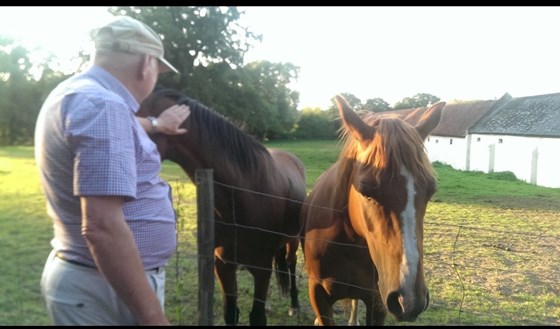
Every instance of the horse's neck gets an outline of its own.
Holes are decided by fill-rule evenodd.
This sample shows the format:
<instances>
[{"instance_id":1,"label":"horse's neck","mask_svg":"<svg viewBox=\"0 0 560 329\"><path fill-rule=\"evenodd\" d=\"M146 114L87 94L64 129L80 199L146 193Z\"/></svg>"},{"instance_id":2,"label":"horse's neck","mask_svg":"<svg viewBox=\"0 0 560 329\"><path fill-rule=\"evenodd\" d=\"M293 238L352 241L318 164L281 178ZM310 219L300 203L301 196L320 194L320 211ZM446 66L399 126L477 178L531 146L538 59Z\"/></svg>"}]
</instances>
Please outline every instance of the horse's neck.
<instances>
[{"instance_id":1,"label":"horse's neck","mask_svg":"<svg viewBox=\"0 0 560 329\"><path fill-rule=\"evenodd\" d=\"M197 169L212 169L214 179L222 183L237 186L245 186L247 182L246 175L240 167L237 159L231 156L232 152L221 152L224 146L221 142L216 139L202 141L187 133L186 138L183 144L174 150L174 156L170 160L178 164L187 174L193 181ZM263 162L263 166L259 166L259 170L254 170L250 175L258 175L265 167ZM240 154L254 152L249 148L243 150L239 150Z\"/></svg>"}]
</instances>

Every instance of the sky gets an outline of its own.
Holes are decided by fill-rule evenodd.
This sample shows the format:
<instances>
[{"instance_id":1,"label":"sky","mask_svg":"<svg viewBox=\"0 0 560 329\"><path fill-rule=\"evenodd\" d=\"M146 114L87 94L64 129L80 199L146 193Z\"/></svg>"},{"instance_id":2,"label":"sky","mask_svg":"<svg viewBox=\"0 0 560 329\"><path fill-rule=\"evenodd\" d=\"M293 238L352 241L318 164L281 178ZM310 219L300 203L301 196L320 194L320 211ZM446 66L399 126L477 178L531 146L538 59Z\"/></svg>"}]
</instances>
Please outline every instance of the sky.
<instances>
[{"instance_id":1,"label":"sky","mask_svg":"<svg viewBox=\"0 0 560 329\"><path fill-rule=\"evenodd\" d=\"M336 93L351 93L365 103L366 99L381 98L391 105L405 98L421 93L428 93L446 101L498 99L508 92L513 98L560 92L560 7L528 6L524 7L432 6L371 6L367 7L339 6L298 7L292 6L272 7L240 6L240 10L245 12L239 22L264 37L263 41L250 50L245 61L262 60L285 63L289 62L299 67L299 77L289 87L300 92L299 110L306 107L328 108ZM69 58L81 48L92 49L87 34L91 28L101 25L110 18L105 7L0 7L0 35L13 35L27 47L41 47L55 53L60 58Z\"/></svg>"}]
</instances>

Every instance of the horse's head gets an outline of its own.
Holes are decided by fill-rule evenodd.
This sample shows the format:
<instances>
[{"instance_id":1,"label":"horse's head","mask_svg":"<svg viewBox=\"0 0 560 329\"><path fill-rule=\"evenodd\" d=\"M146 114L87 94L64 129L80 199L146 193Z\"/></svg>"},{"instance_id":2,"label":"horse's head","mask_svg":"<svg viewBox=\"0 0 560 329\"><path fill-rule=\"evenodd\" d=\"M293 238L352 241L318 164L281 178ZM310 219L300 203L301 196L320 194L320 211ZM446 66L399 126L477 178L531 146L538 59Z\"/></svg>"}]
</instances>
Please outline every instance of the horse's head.
<instances>
[{"instance_id":1,"label":"horse's head","mask_svg":"<svg viewBox=\"0 0 560 329\"><path fill-rule=\"evenodd\" d=\"M235 177L242 180L245 172L254 174L257 169L265 168L262 161L263 157L267 159L265 162L271 161L270 155L265 146L231 122L224 116L195 99L187 96L178 90L162 87L157 87L141 104L136 116L143 117L152 116L157 117L168 108L177 104L187 105L190 109L190 113L187 119L181 123L181 127L187 130L186 134L173 135L161 134L151 134L150 138L156 144L162 160L169 160L180 165L192 180L197 168L220 168L224 170L222 179Z\"/></svg>"},{"instance_id":2,"label":"horse's head","mask_svg":"<svg viewBox=\"0 0 560 329\"><path fill-rule=\"evenodd\" d=\"M140 107L136 115L142 117L146 117L150 116L157 117L164 111L173 105L185 103L187 98L181 93L172 89L160 87L156 87L154 91L140 104ZM175 136L160 134L153 134L149 136L157 146L157 147L162 159L167 159L171 157L172 145L177 141L185 137L180 135ZM188 119L181 124L184 128L188 125Z\"/></svg>"},{"instance_id":3,"label":"horse's head","mask_svg":"<svg viewBox=\"0 0 560 329\"><path fill-rule=\"evenodd\" d=\"M335 99L345 130L346 144L341 156L342 176L351 171L348 201L348 214L352 226L357 233L367 241L369 252L378 274L378 285L381 296L389 312L393 314L397 320L412 321L427 308L429 301L429 293L425 282L423 264L423 221L428 202L436 190L436 181L433 170L424 149L423 141L438 124L445 102L439 102L428 109L415 127L396 117L371 114L362 118L351 109L343 97L337 95Z\"/></svg>"}]
</instances>

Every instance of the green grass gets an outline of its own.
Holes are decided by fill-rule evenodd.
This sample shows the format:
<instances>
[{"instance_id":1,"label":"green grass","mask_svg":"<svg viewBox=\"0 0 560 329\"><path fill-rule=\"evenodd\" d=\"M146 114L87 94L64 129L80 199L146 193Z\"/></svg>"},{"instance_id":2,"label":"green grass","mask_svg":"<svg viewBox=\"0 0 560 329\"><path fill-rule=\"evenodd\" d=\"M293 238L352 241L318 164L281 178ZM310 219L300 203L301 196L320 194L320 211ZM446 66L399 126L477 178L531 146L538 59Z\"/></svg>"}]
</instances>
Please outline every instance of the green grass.
<instances>
[{"instance_id":1,"label":"green grass","mask_svg":"<svg viewBox=\"0 0 560 329\"><path fill-rule=\"evenodd\" d=\"M438 190L428 207L425 222L425 273L431 296L430 308L414 323L396 323L389 315L386 325L560 325L560 190L535 186L514 180L506 173L488 174L458 171L436 162L435 166L438 176ZM0 325L49 325L48 319L39 290L39 281L44 262L50 249L49 243L52 233L51 223L45 212L44 198L40 189L31 147L0 147L0 255L3 262L0 268ZM176 325L197 325L196 188L177 165L165 161L162 176L170 182L174 190L175 204L179 217L179 247L167 269L166 308L169 319ZM309 189L320 173L336 160L340 147L336 141L296 141L267 143L267 146L282 148L293 152L303 160L307 168ZM272 280L267 305L269 325L312 325L314 317L308 300L306 276L300 254L298 273L302 312L296 317L287 317L288 299L280 296L276 283ZM251 303L252 281L246 270L238 273L239 281L240 325L247 325ZM223 325L221 291L216 283L215 290L214 325ZM342 303L336 305L335 316L338 324L344 325L348 316ZM363 304L360 310L360 323L365 324Z\"/></svg>"},{"instance_id":2,"label":"green grass","mask_svg":"<svg viewBox=\"0 0 560 329\"><path fill-rule=\"evenodd\" d=\"M337 159L341 149L341 144L330 140L319 140L310 142L290 141L278 141L266 143L266 146L272 148L276 148L288 150L298 156L302 160L306 167L307 181L307 186L309 190L320 174L326 170Z\"/></svg>"},{"instance_id":3,"label":"green grass","mask_svg":"<svg viewBox=\"0 0 560 329\"><path fill-rule=\"evenodd\" d=\"M0 325L18 325L47 324L46 315L39 292L39 281L43 265L49 252L49 243L52 233L50 220L45 214L45 202L39 186L38 177L33 158L33 149L29 147L2 147L0 151L0 256L2 262L0 269Z\"/></svg>"}]
</instances>

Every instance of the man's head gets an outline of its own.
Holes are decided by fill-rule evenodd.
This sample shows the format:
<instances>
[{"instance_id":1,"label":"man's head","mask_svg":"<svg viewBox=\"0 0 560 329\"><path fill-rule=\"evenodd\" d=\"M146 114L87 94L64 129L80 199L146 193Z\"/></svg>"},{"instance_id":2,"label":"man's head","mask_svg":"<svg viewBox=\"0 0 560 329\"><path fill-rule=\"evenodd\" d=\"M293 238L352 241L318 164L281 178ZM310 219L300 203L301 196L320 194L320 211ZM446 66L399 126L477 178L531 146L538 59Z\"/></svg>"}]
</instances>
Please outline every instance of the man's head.
<instances>
[{"instance_id":1,"label":"man's head","mask_svg":"<svg viewBox=\"0 0 560 329\"><path fill-rule=\"evenodd\" d=\"M127 16L118 16L113 21L102 27L93 31L92 35L95 45L96 51L109 51L151 55L158 59L162 65L160 65L160 72L173 71L178 74L178 70L169 63L164 57L164 48L160 38L154 30L142 22Z\"/></svg>"},{"instance_id":2,"label":"man's head","mask_svg":"<svg viewBox=\"0 0 560 329\"><path fill-rule=\"evenodd\" d=\"M104 26L93 31L92 36L96 50L93 62L108 71L128 89L138 102L142 102L152 91L158 79L159 73L170 71L179 72L164 57L164 48L159 36L145 24L128 16L118 16L111 22Z\"/></svg>"}]
</instances>

